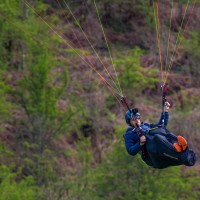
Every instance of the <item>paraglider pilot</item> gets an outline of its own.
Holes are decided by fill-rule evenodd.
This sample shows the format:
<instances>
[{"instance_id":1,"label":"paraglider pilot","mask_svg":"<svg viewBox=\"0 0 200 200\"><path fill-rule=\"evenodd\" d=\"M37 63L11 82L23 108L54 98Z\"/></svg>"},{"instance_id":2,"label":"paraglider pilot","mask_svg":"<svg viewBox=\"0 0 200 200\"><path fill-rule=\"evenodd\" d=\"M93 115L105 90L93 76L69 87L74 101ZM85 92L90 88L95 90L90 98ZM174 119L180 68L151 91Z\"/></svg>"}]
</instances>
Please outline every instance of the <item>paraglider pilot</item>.
<instances>
[{"instance_id":1,"label":"paraglider pilot","mask_svg":"<svg viewBox=\"0 0 200 200\"><path fill-rule=\"evenodd\" d=\"M140 114L137 108L133 109L132 108L132 113L129 111L126 112L125 118L126 122L128 125L128 127L125 134L124 133L125 145L127 150L130 155L136 155L140 150L141 152L142 147L145 143L146 142L146 138L144 134L148 129L157 127L162 126L166 127L168 123L169 117L168 111L170 106L169 102L166 102L165 105L164 109L164 113L161 113L161 115L160 119L158 123L148 124L150 123L142 123L140 118ZM187 145L186 141L183 137L179 136L179 143L174 143L174 147L177 152L180 152L186 149Z\"/></svg>"}]
</instances>

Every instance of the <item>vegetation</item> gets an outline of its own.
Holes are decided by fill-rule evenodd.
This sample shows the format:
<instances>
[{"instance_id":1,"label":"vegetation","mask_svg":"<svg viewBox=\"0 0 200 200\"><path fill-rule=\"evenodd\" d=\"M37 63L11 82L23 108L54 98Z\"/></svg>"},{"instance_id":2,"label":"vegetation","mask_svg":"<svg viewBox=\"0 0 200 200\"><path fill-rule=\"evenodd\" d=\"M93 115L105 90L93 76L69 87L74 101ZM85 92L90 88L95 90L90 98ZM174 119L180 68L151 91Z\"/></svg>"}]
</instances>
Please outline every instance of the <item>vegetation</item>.
<instances>
[{"instance_id":1,"label":"vegetation","mask_svg":"<svg viewBox=\"0 0 200 200\"><path fill-rule=\"evenodd\" d=\"M88 1L83 2L46 0L41 1L3 0L0 3L0 174L0 199L4 200L33 199L49 200L80 199L98 200L131 199L154 199L158 200L171 199L178 199L197 200L200 195L198 183L200 179L198 162L195 167L173 167L162 170L157 170L150 168L144 164L139 155L133 158L128 155L124 147L123 134L126 128L124 120L124 112L120 108L114 92L120 92L119 84L131 103L139 106L145 120L151 119L156 121L160 111L160 87L159 58L156 37L154 13L149 1L118 1L96 1L97 11L94 2ZM178 48L168 81L170 85L169 101L172 105L169 128L175 133L184 135L198 155L200 151L199 122L199 70L199 27L200 23L197 10L192 17L191 30L181 38L182 44ZM169 54L173 54L173 46L180 22L181 11L187 2L182 1L174 5L174 12L178 14L172 20L170 49ZM168 16L164 11L159 15L162 22L162 31L166 33L169 27ZM162 43L166 47L165 35L161 35ZM167 3L162 8L168 8ZM199 1L196 6L199 10ZM68 4L71 9L72 13L68 9ZM98 55L93 50L95 49Z\"/></svg>"},{"instance_id":2,"label":"vegetation","mask_svg":"<svg viewBox=\"0 0 200 200\"><path fill-rule=\"evenodd\" d=\"M22 179L20 178L21 174L20 169L17 173L12 171L14 170L13 169L1 164L1 174L0 176L1 180L0 189L1 195L1 199L9 200L12 199L18 200L23 199L28 199L33 200L38 198L39 200L42 196L42 194L38 187L36 185L34 180L32 176L29 176ZM19 181L16 180L19 179Z\"/></svg>"}]
</instances>

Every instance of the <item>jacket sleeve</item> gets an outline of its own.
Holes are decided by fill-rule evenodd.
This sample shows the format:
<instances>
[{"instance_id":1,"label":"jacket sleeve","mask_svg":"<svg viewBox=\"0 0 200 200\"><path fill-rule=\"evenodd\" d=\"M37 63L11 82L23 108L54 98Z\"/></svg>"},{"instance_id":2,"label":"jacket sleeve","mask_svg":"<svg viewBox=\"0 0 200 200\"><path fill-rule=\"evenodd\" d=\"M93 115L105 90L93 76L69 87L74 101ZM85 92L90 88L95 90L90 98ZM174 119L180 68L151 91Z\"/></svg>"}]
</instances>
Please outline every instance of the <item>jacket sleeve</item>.
<instances>
[{"instance_id":1,"label":"jacket sleeve","mask_svg":"<svg viewBox=\"0 0 200 200\"><path fill-rule=\"evenodd\" d=\"M164 126L167 126L169 119L169 113L168 112L164 112Z\"/></svg>"},{"instance_id":2,"label":"jacket sleeve","mask_svg":"<svg viewBox=\"0 0 200 200\"><path fill-rule=\"evenodd\" d=\"M139 142L139 138L137 137L133 137L132 134L135 134L133 133L131 134L125 134L124 137L125 144L127 152L131 155L133 156L136 155L140 150L141 152L141 147Z\"/></svg>"},{"instance_id":3,"label":"jacket sleeve","mask_svg":"<svg viewBox=\"0 0 200 200\"><path fill-rule=\"evenodd\" d=\"M160 126L164 124L165 128L167 126L169 119L169 113L167 112L162 112L158 123L156 123L150 124L150 127L153 128L157 126Z\"/></svg>"}]
</instances>

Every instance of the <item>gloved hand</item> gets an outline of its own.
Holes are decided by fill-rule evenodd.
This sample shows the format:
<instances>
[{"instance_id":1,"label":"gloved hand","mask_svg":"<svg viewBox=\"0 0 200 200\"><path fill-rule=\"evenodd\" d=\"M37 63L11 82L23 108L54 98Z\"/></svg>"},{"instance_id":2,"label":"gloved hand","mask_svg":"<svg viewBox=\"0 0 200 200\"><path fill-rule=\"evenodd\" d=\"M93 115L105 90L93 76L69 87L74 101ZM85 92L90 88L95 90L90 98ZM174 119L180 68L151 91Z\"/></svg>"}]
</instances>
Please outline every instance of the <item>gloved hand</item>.
<instances>
[{"instance_id":1,"label":"gloved hand","mask_svg":"<svg viewBox=\"0 0 200 200\"><path fill-rule=\"evenodd\" d=\"M170 103L166 101L165 104L164 108L164 112L168 112L170 107Z\"/></svg>"}]
</instances>

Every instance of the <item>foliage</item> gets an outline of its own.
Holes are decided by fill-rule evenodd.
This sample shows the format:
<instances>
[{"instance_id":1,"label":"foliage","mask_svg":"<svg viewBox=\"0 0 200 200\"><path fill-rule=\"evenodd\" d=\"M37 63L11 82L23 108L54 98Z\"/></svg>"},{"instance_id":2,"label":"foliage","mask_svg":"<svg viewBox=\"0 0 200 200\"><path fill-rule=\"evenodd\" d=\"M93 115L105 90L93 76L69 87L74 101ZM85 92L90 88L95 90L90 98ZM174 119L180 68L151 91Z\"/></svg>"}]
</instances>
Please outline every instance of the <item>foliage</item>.
<instances>
[{"instance_id":1,"label":"foliage","mask_svg":"<svg viewBox=\"0 0 200 200\"><path fill-rule=\"evenodd\" d=\"M120 59L116 59L115 62L117 64L117 68L120 72L120 79L122 87L126 89L127 90L132 90L134 94L132 95L137 95L147 88L152 88L156 85L155 84L159 82L159 80L157 77L158 73L158 69L147 69L143 68L140 64L140 60L141 54L142 56L144 52L140 49L139 48L135 48L129 53L125 55L122 56L124 57Z\"/></svg>"},{"instance_id":2,"label":"foliage","mask_svg":"<svg viewBox=\"0 0 200 200\"><path fill-rule=\"evenodd\" d=\"M9 119L10 115L10 113L12 106L7 100L6 97L6 93L7 93L9 89L9 85L8 87L3 81L0 81L0 114L1 118L0 116L0 121L2 121L6 119ZM0 76L1 78L1 74Z\"/></svg>"},{"instance_id":3,"label":"foliage","mask_svg":"<svg viewBox=\"0 0 200 200\"><path fill-rule=\"evenodd\" d=\"M2 164L0 168L0 199L47 199L51 200L60 199L103 199L155 199L159 200L170 199L186 199L191 200L196 199L200 196L197 186L200 181L198 171L192 170L183 170L179 167L174 167L162 170L151 169L145 165L138 155L133 158L128 155L124 147L122 135L124 131L124 124L120 123L121 116L115 102L105 89L98 86L99 82L91 71L85 69L73 50L66 48L68 39L73 42L77 52L82 55L88 55L89 46L82 50L77 48L69 29L74 27L70 14L67 18L71 22L66 22L56 1L29 1L38 14L45 19L46 23L23 1L19 0L14 1L4 0L0 4L0 112L1 116L0 120L2 128L9 124L10 130L0 129L1 135L5 137L0 144L1 155L0 159ZM149 88L154 89L155 84L159 82L158 70L153 68L143 68L140 63L141 56L147 53L134 45L134 49L129 49L127 33L133 34L140 23L151 26L153 15L152 9L148 6L149 1L133 1L127 0L105 1L97 1L109 43L118 39L124 42L120 43L124 52L115 48L118 59L114 59L120 83L131 99L138 95L138 99L145 98L143 94ZM181 94L182 98L173 126L181 132L188 130L198 146L199 116L192 113L197 108L198 97L187 98L190 94L183 90ZM199 32L193 32L190 39L185 40L185 48L191 57L189 68L191 76L196 76L199 56L198 50L199 42ZM93 1L89 0L80 3L69 1L76 16L81 19L80 24L84 24L85 16L90 14L94 17ZM106 63L108 53L106 49L99 49L100 54ZM57 28L59 32L63 32L63 38L57 35L51 27ZM148 102L157 102L148 95ZM90 55L96 64L96 56ZM188 126L189 119L194 118ZM11 162L14 167L9 167ZM117 47L113 42L112 46ZM73 62L69 62L69 57ZM62 5L66 2L62 1Z\"/></svg>"},{"instance_id":4,"label":"foliage","mask_svg":"<svg viewBox=\"0 0 200 200\"><path fill-rule=\"evenodd\" d=\"M141 1L136 5L137 11L138 12L143 14L145 18L146 24L149 27L147 28L154 27L155 27L155 23L154 10L153 3L152 6L149 0L149 2L147 1Z\"/></svg>"},{"instance_id":5,"label":"foliage","mask_svg":"<svg viewBox=\"0 0 200 200\"><path fill-rule=\"evenodd\" d=\"M13 199L18 200L25 199L30 200L41 199L42 195L41 196L41 191L37 186L33 177L31 176L26 177L22 178L19 178L20 174L20 170L19 172L14 172L14 170L12 167L4 166L6 165L1 165L0 168L0 199L5 200L9 200Z\"/></svg>"},{"instance_id":6,"label":"foliage","mask_svg":"<svg viewBox=\"0 0 200 200\"><path fill-rule=\"evenodd\" d=\"M148 167L144 164L139 155L133 158L125 152L122 136L121 135L123 131L121 127L117 127L117 139L116 141L103 161L101 165L98 166L94 169L88 170L86 174L79 174L78 179L76 180L79 190L75 190L75 187L72 187L69 193L73 196L69 196L73 199L79 198L82 199L93 199L97 200L110 199L147 199L156 199L161 200L168 199L172 200L178 198L181 200L186 199L190 200L194 200L199 196L199 191L193 191L191 194L191 190L200 180L197 173L193 170L182 172L180 167L175 167L169 168L162 170L156 170ZM170 190L170 196L168 195Z\"/></svg>"},{"instance_id":7,"label":"foliage","mask_svg":"<svg viewBox=\"0 0 200 200\"><path fill-rule=\"evenodd\" d=\"M102 1L97 1L98 12L99 12L103 23L106 28L111 28L115 31L113 32L123 33L127 33L132 31L136 28L132 22L133 20L134 22L137 17L137 15L142 16L142 17L148 26L152 26L153 22L154 22L153 18L153 6L150 6L150 5L149 1L137 1L123 0L125 1L119 0L111 0L113 1L104 0ZM90 6L90 7L94 7L93 2L91 1L87 1ZM137 23L140 23L140 19L139 22Z\"/></svg>"},{"instance_id":8,"label":"foliage","mask_svg":"<svg viewBox=\"0 0 200 200\"><path fill-rule=\"evenodd\" d=\"M200 42L199 37L200 33L199 31L195 31L190 33L190 37L188 39L184 39L183 45L187 52L188 52L188 56L190 57L189 63L185 66L184 67L185 71L194 77L194 82L196 82L199 86L199 78L198 78L200 74L199 71L199 66L200 52L199 48Z\"/></svg>"},{"instance_id":9,"label":"foliage","mask_svg":"<svg viewBox=\"0 0 200 200\"><path fill-rule=\"evenodd\" d=\"M18 3L14 4L10 7L6 3L6 5L0 4L4 13L8 12L12 9L12 15L9 13L8 16L9 20L6 24L2 23L2 45L7 53L8 57L4 56L3 65L7 64L6 68L18 75L14 82L15 87L11 87L8 92L16 110L20 113L20 116L12 116L10 122L14 128L15 127L14 131L16 142L15 146L18 150L18 156L21 160L21 164L26 173L32 175L37 179L37 183L41 184L45 182L47 177L52 178L54 177L53 166L54 159L54 154L50 147L56 135L66 132L67 127L74 111L72 106L68 106L67 102L62 106L60 102L65 95L65 90L67 86L68 76L67 68L62 67L60 63L55 61L55 52L50 49L51 45L55 47L57 46L57 40L46 37L47 27L42 24L31 12L31 14L23 10L27 15L20 19L21 14L18 8L20 1ZM41 12L46 8L41 3L37 9ZM19 28L12 30L14 29L9 24L10 21ZM4 40L10 42L9 48L4 44ZM21 57L14 55L19 52ZM9 84L13 84L13 83L8 80ZM22 30L18 27L23 27L23 32ZM11 37L6 38L7 34ZM35 23L35 27L31 25ZM56 64L57 68L54 68Z\"/></svg>"},{"instance_id":10,"label":"foliage","mask_svg":"<svg viewBox=\"0 0 200 200\"><path fill-rule=\"evenodd\" d=\"M178 112L179 111L184 114L186 114L190 111L192 110L199 105L199 96L197 95L191 96L191 92L187 91L186 89L182 89L179 94L179 98L180 100L181 101L177 102L176 108Z\"/></svg>"}]
</instances>

